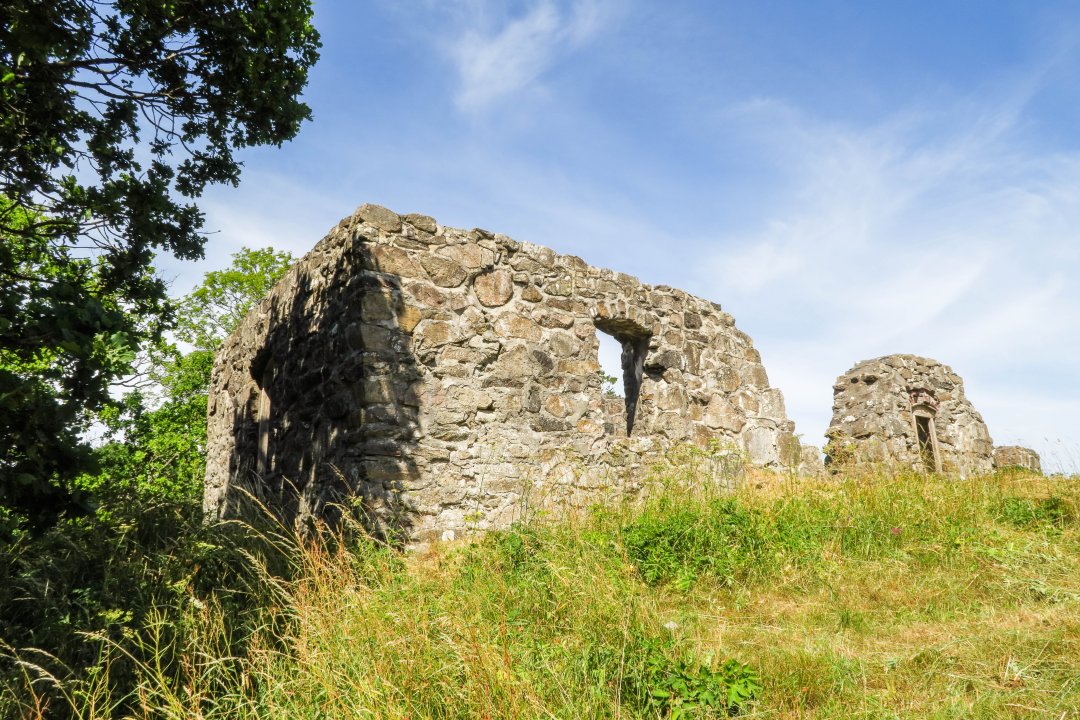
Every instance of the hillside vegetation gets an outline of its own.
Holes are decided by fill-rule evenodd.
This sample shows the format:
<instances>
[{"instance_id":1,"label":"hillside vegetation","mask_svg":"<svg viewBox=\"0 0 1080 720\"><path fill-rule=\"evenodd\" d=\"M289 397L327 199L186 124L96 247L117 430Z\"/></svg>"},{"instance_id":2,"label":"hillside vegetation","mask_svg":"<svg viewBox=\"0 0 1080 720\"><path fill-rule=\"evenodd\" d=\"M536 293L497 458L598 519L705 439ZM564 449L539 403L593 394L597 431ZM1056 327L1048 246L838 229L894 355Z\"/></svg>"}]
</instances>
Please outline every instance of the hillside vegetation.
<instances>
[{"instance_id":1,"label":"hillside vegetation","mask_svg":"<svg viewBox=\"0 0 1080 720\"><path fill-rule=\"evenodd\" d=\"M781 718L1073 718L1080 705L1080 479L1004 473L967 480L869 473L824 481L751 474L734 495L688 488L689 471L670 473L649 502L561 517L525 509L525 522L505 532L407 554L380 546L356 531L299 541L277 528L226 527L193 532L190 546L160 548L151 560L131 560L170 590L141 600L139 620L81 637L84 664L67 672L41 651L8 648L0 715L8 717L340 718L631 718L747 716Z\"/></svg>"}]
</instances>

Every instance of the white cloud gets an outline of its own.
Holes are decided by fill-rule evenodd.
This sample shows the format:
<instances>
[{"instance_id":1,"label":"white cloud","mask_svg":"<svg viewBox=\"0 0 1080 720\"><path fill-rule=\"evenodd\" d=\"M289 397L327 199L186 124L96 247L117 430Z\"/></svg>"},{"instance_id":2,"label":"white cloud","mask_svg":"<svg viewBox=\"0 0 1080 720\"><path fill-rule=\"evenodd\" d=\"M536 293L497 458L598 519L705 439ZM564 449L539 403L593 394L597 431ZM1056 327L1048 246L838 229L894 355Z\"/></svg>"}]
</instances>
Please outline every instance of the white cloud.
<instances>
[{"instance_id":1,"label":"white cloud","mask_svg":"<svg viewBox=\"0 0 1080 720\"><path fill-rule=\"evenodd\" d=\"M1080 308L1080 292L1070 278L1076 274L1080 241L1080 156L1045 155L1024 145L1024 108L1038 84L1019 83L1012 95L899 116L872 127L844 127L818 121L781 102L758 100L728 113L725 120L738 126L772 153L790 192L779 193L755 231L720 238L703 268L743 327L759 341L773 383L786 391L789 413L809 442L819 442L829 418L827 390L836 376L859 360L899 351L927 355L951 365L977 387L994 387L981 409L995 438L1026 442L1049 454L1050 467L1055 463L1050 443L1075 428L1080 370L1080 335L1074 328ZM813 326L790 338L792 312L813 319ZM1039 375L1040 361L1070 375L1051 379ZM1027 413L1017 411L1019 402L1043 403ZM1016 418L1038 418L1026 429ZM1055 381L1061 392L1048 394L1047 386Z\"/></svg>"},{"instance_id":2,"label":"white cloud","mask_svg":"<svg viewBox=\"0 0 1080 720\"><path fill-rule=\"evenodd\" d=\"M730 256L725 257L722 262L717 263L717 268L726 285L748 292L760 290L780 278L794 274L804 266L806 258L797 253L791 252L790 242L778 239L789 231L798 232L793 228L788 228L778 223L768 234L766 238Z\"/></svg>"},{"instance_id":3,"label":"white cloud","mask_svg":"<svg viewBox=\"0 0 1080 720\"><path fill-rule=\"evenodd\" d=\"M552 0L541 0L532 5L522 16L495 23L490 22L491 11L482 4L472 4L471 21L450 47L450 56L456 65L461 83L456 99L459 108L468 112L481 111L496 101L533 85L554 63L594 37L607 10L599 0L577 0L564 9Z\"/></svg>"}]
</instances>

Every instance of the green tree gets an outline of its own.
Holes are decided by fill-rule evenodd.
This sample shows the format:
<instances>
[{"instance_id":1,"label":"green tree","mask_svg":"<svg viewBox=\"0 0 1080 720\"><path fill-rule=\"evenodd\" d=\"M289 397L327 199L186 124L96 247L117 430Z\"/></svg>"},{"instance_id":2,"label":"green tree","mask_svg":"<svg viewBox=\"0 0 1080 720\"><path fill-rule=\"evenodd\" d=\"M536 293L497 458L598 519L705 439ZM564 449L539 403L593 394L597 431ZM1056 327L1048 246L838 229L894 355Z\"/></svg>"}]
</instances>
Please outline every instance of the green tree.
<instances>
[{"instance_id":1,"label":"green tree","mask_svg":"<svg viewBox=\"0 0 1080 720\"><path fill-rule=\"evenodd\" d=\"M201 257L203 216L193 201L212 183L238 183L241 165L233 153L249 145L280 144L294 136L311 111L299 98L320 47L309 0L180 0L158 3L135 0L7 0L0 11L0 382L0 502L10 511L39 521L72 506L71 480L84 465L87 454L77 435L87 417L109 403L109 384L129 371L135 349L158 338L170 318L165 286L150 268L154 253L169 252L184 260Z\"/></svg>"},{"instance_id":2,"label":"green tree","mask_svg":"<svg viewBox=\"0 0 1080 720\"><path fill-rule=\"evenodd\" d=\"M152 354L151 375L158 384L157 391L149 395L139 390L128 394L121 406L103 414L109 440L95 451L99 470L80 479L79 487L100 497L112 499L112 503L143 499L157 499L183 503L199 502L205 469L207 394L214 352L256 302L260 301L294 262L293 256L283 250L243 248L232 256L232 264L224 270L207 272L201 284L178 302L177 333L179 339L195 347L185 354L176 344L161 342Z\"/></svg>"},{"instance_id":3,"label":"green tree","mask_svg":"<svg viewBox=\"0 0 1080 720\"><path fill-rule=\"evenodd\" d=\"M240 249L228 269L209 273L191 294L178 300L180 326L190 331L211 323L219 333L188 353L164 341L150 354L152 386L129 393L97 415L106 436L92 452L98 468L77 478L73 486L93 500L95 512L79 517L65 516L39 533L18 532L0 554L0 713L3 718L8 681L25 676L24 669L13 664L4 643L37 648L35 657L59 677L78 677L101 658L101 636L127 654L169 667L172 650L146 658L143 631L149 615L189 602L199 588L245 587L234 578L246 565L230 561L231 529L210 527L201 523L201 500L205 463L208 380L215 348L242 316L288 268L293 257L281 251ZM229 614L243 626L244 592L226 591L220 598L237 612ZM123 670L110 680L122 698L132 691L133 677ZM166 633L179 632L186 624L180 614L170 613L165 623L154 626ZM124 717L136 712L113 708L113 714ZM52 665L40 649L56 657Z\"/></svg>"},{"instance_id":4,"label":"green tree","mask_svg":"<svg viewBox=\"0 0 1080 720\"><path fill-rule=\"evenodd\" d=\"M108 379L129 372L134 356L129 329L138 322L125 307L118 293L104 287L101 262L92 259L74 257L65 249L50 248L47 239L36 235L13 235L0 244L0 270L11 279L0 285L0 444L0 527L18 518L3 518L9 511L40 526L49 525L62 510L84 505L82 495L73 491L71 470L85 465L91 455L79 436L89 419L85 409L100 407L108 400ZM18 208L0 197L0 210L13 223L32 226L39 216ZM83 292L79 308L73 305Z\"/></svg>"},{"instance_id":5,"label":"green tree","mask_svg":"<svg viewBox=\"0 0 1080 720\"><path fill-rule=\"evenodd\" d=\"M224 270L207 272L201 284L181 300L176 327L179 340L192 344L196 350L214 351L236 327L254 304L264 297L295 260L287 251L276 251L272 248L256 249L241 248L239 252L232 254L232 265Z\"/></svg>"}]
</instances>

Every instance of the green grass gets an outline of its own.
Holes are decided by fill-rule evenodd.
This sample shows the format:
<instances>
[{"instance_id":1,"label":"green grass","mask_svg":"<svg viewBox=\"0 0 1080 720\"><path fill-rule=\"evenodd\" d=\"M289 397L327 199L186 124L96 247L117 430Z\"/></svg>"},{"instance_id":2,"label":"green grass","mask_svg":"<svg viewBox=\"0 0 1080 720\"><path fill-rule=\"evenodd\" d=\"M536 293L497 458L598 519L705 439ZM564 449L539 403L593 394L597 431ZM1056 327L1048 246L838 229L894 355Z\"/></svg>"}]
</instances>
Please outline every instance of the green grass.
<instances>
[{"instance_id":1,"label":"green grass","mask_svg":"<svg viewBox=\"0 0 1080 720\"><path fill-rule=\"evenodd\" d=\"M779 718L1077 718L1080 698L1080 480L1005 474L967 480L869 474L824 482L751 474L735 494L668 487L643 505L595 509L578 517L535 521L470 542L444 544L405 556L361 538L270 542L257 556L246 550L249 601L238 605L233 592L199 590L199 582L146 616L126 640L102 639L100 659L69 678L47 679L48 658L24 649L0 700L0 716L272 718L629 718L745 716ZM120 669L132 681L114 682L111 676ZM289 566L287 573L265 569L272 564Z\"/></svg>"}]
</instances>

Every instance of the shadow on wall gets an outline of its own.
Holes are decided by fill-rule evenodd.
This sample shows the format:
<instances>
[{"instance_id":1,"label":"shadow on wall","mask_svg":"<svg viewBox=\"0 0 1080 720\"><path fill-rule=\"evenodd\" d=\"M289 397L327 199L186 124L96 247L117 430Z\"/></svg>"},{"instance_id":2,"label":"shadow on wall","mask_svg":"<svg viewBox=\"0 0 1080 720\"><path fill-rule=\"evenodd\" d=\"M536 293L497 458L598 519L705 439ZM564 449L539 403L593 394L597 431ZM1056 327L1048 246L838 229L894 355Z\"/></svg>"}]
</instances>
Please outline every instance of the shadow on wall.
<instances>
[{"instance_id":1,"label":"shadow on wall","mask_svg":"<svg viewBox=\"0 0 1080 720\"><path fill-rule=\"evenodd\" d=\"M219 516L243 515L249 494L288 525L319 518L336 525L344 510L358 514L367 528L386 539L402 539L410 534L413 515L405 500L405 482L419 475L411 449L417 443L420 399L413 388L421 376L407 335L398 320L407 315L399 277L362 271L374 264L365 243L353 243L329 276L317 274L322 268L310 263L300 264L282 282L293 286L286 292L276 292L261 325L266 335L248 368L254 385L247 401L234 409L234 441L227 475L231 478Z\"/></svg>"}]
</instances>

